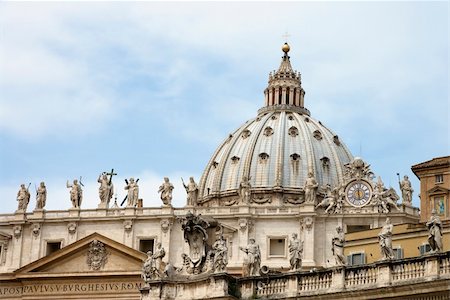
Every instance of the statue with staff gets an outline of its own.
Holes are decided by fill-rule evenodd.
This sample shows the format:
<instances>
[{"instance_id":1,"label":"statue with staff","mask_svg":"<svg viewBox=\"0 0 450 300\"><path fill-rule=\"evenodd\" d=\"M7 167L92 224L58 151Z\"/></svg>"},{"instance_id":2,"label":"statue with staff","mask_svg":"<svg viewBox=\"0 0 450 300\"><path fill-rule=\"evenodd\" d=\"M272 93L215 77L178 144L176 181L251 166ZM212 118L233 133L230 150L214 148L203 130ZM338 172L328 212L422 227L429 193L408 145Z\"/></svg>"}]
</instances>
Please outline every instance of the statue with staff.
<instances>
[{"instance_id":1,"label":"statue with staff","mask_svg":"<svg viewBox=\"0 0 450 300\"><path fill-rule=\"evenodd\" d=\"M183 179L184 178L181 178L182 182L187 194L187 205L189 206L193 206L197 205L198 190L198 186L194 180L194 178L192 177L190 177L189 182L187 185L185 183Z\"/></svg>"},{"instance_id":2,"label":"statue with staff","mask_svg":"<svg viewBox=\"0 0 450 300\"><path fill-rule=\"evenodd\" d=\"M81 175L80 177L80 182L76 179L73 180L73 184L69 184L69 182L67 179L66 186L67 188L71 188L70 193L70 197L72 204L72 208L80 209L81 205L83 196L82 191L82 186L84 186L82 182L81 181Z\"/></svg>"},{"instance_id":3,"label":"statue with staff","mask_svg":"<svg viewBox=\"0 0 450 300\"><path fill-rule=\"evenodd\" d=\"M137 183L138 183L139 179L135 181L133 177L132 176L129 180L125 179L126 186L123 188L129 192L122 202L121 207L128 198L127 207L136 207L137 205L139 194L139 187Z\"/></svg>"},{"instance_id":4,"label":"statue with staff","mask_svg":"<svg viewBox=\"0 0 450 300\"><path fill-rule=\"evenodd\" d=\"M110 173L104 172L100 174L97 181L100 183L99 191L100 203L98 206L100 208L107 208L109 207L109 203L113 195L114 191L114 187L112 183L112 177L118 173L114 173L114 169L112 169ZM109 179L108 177L109 174Z\"/></svg>"}]
</instances>

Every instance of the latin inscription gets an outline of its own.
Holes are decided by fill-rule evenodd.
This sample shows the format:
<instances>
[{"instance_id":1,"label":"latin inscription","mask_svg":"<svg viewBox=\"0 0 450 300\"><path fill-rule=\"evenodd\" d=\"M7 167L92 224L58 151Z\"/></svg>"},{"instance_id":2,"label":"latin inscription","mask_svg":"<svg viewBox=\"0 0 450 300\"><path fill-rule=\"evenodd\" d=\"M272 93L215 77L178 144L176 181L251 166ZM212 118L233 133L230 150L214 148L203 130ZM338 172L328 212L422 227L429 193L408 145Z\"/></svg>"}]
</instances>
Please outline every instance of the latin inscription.
<instances>
[{"instance_id":1,"label":"latin inscription","mask_svg":"<svg viewBox=\"0 0 450 300\"><path fill-rule=\"evenodd\" d=\"M24 295L47 294L81 293L97 293L102 292L106 293L111 292L128 292L133 290L137 292L141 287L143 283L141 282L116 282L112 283L81 283L59 284L34 284L12 287L0 287L0 295Z\"/></svg>"}]
</instances>

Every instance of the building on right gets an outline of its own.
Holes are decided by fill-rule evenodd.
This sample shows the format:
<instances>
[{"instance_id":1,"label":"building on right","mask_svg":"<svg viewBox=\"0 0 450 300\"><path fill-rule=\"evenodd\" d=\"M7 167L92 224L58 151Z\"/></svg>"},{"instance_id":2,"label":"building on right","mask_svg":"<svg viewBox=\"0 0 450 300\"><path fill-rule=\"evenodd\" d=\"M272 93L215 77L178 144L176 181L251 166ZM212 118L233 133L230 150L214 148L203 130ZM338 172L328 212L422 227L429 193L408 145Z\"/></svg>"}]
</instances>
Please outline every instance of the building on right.
<instances>
[{"instance_id":1,"label":"building on right","mask_svg":"<svg viewBox=\"0 0 450 300\"><path fill-rule=\"evenodd\" d=\"M420 204L421 214L420 218L421 222L426 222L430 217L433 210L434 209L441 220L450 220L450 156L445 156L441 157L438 157L412 166L411 169L420 181Z\"/></svg>"}]
</instances>

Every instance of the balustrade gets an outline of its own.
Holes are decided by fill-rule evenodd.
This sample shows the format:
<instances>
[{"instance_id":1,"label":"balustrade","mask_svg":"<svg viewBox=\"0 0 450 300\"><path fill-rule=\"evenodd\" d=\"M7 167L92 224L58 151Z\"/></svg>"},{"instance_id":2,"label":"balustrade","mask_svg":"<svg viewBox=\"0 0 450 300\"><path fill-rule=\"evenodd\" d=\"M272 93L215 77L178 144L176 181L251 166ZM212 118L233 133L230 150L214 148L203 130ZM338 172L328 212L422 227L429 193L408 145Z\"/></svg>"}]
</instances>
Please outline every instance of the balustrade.
<instances>
[{"instance_id":1,"label":"balustrade","mask_svg":"<svg viewBox=\"0 0 450 300\"><path fill-rule=\"evenodd\" d=\"M332 279L332 273L330 272L325 272L327 273L322 273L307 275L303 275L299 276L298 281L298 288L299 292L308 291L315 291L323 289L327 289L330 288Z\"/></svg>"},{"instance_id":2,"label":"balustrade","mask_svg":"<svg viewBox=\"0 0 450 300\"><path fill-rule=\"evenodd\" d=\"M272 279L262 280L257 282L256 290L256 294L259 295L265 295L282 294L286 292L287 284L287 278L280 278L276 279Z\"/></svg>"},{"instance_id":3,"label":"balustrade","mask_svg":"<svg viewBox=\"0 0 450 300\"><path fill-rule=\"evenodd\" d=\"M346 287L366 285L376 284L377 280L377 269L374 265L370 267L366 267L354 269L350 269L346 270L345 275L345 285Z\"/></svg>"},{"instance_id":4,"label":"balustrade","mask_svg":"<svg viewBox=\"0 0 450 300\"><path fill-rule=\"evenodd\" d=\"M406 280L424 277L425 275L425 260L419 260L421 261L417 261L403 262L399 264L396 264L392 266L392 277L393 281Z\"/></svg>"},{"instance_id":5,"label":"balustrade","mask_svg":"<svg viewBox=\"0 0 450 300\"><path fill-rule=\"evenodd\" d=\"M440 272L439 272L441 275L450 274L450 257L448 256L446 257L442 257L440 260Z\"/></svg>"}]
</instances>

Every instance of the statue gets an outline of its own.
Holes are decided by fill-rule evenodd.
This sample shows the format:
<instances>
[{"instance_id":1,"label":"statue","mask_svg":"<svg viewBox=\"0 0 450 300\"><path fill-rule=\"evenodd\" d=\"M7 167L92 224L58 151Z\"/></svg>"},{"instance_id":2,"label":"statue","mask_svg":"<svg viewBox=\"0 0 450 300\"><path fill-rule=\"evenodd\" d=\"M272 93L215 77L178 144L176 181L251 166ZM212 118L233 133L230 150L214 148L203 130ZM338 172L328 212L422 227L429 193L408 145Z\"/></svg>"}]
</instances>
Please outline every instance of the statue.
<instances>
[{"instance_id":1,"label":"statue","mask_svg":"<svg viewBox=\"0 0 450 300\"><path fill-rule=\"evenodd\" d=\"M114 192L114 188L112 182L112 176L113 172L109 173L105 173L100 174L97 181L100 183L99 191L99 195L100 201L99 208L107 208L109 207L109 203L112 197ZM108 178L107 174L110 174L109 180Z\"/></svg>"},{"instance_id":2,"label":"statue","mask_svg":"<svg viewBox=\"0 0 450 300\"><path fill-rule=\"evenodd\" d=\"M378 177L378 181L375 185L373 193L373 202L377 205L379 213L388 213L391 211L391 207L395 207L399 211L401 211L396 202L398 201L399 197L393 188L385 189L383 181L382 183L381 177Z\"/></svg>"},{"instance_id":3,"label":"statue","mask_svg":"<svg viewBox=\"0 0 450 300\"><path fill-rule=\"evenodd\" d=\"M336 194L338 193L337 189L332 190L330 185L328 183L325 189L326 189L326 193L324 198L320 203L316 205L315 209L317 209L320 207L325 208L325 213L329 213L336 212L336 210L338 202L338 198Z\"/></svg>"},{"instance_id":4,"label":"statue","mask_svg":"<svg viewBox=\"0 0 450 300\"><path fill-rule=\"evenodd\" d=\"M126 198L128 199L127 203L127 207L136 207L137 205L138 198L139 194L139 187L137 183L139 179L135 182L134 178L132 176L129 180L129 181L125 179L126 185L124 189L127 190L128 190L127 196Z\"/></svg>"},{"instance_id":5,"label":"statue","mask_svg":"<svg viewBox=\"0 0 450 300\"><path fill-rule=\"evenodd\" d=\"M429 232L428 241L433 252L439 252L443 251L442 236L442 225L441 221L439 217L436 213L436 209L433 209L432 212L430 219L426 224L428 228Z\"/></svg>"},{"instance_id":6,"label":"statue","mask_svg":"<svg viewBox=\"0 0 450 300\"><path fill-rule=\"evenodd\" d=\"M402 195L402 200L404 204L408 204L411 205L412 201L412 194L414 190L413 191L411 183L409 180L407 175L405 175L403 180L398 184L400 184L400 188Z\"/></svg>"},{"instance_id":7,"label":"statue","mask_svg":"<svg viewBox=\"0 0 450 300\"><path fill-rule=\"evenodd\" d=\"M344 255L344 247L345 239L343 231L341 227L337 225L336 230L336 234L332 239L332 252L335 259L335 262L337 266L342 266L346 265L346 259Z\"/></svg>"},{"instance_id":8,"label":"statue","mask_svg":"<svg viewBox=\"0 0 450 300\"><path fill-rule=\"evenodd\" d=\"M187 194L187 205L190 206L196 206L197 204L198 190L198 186L194 180L194 178L190 176L189 183L186 185L181 177L182 181L182 182Z\"/></svg>"},{"instance_id":9,"label":"statue","mask_svg":"<svg viewBox=\"0 0 450 300\"><path fill-rule=\"evenodd\" d=\"M307 203L311 203L315 204L316 200L316 191L318 187L318 184L314 176L312 171L311 170L308 174L308 178L306 180L304 188L305 194L305 202Z\"/></svg>"},{"instance_id":10,"label":"statue","mask_svg":"<svg viewBox=\"0 0 450 300\"><path fill-rule=\"evenodd\" d=\"M158 274L157 269L155 266L155 259L154 259L152 251L148 251L147 254L147 258L143 265L141 277L143 278L144 282L148 283L150 281L159 277L159 272Z\"/></svg>"},{"instance_id":11,"label":"statue","mask_svg":"<svg viewBox=\"0 0 450 300\"><path fill-rule=\"evenodd\" d=\"M159 188L158 193L161 193L161 199L164 205L171 205L172 196L172 192L174 188L174 186L169 182L169 178L168 177L164 177L164 181L162 185Z\"/></svg>"},{"instance_id":12,"label":"statue","mask_svg":"<svg viewBox=\"0 0 450 300\"><path fill-rule=\"evenodd\" d=\"M261 255L259 245L256 244L255 239L251 238L247 247L239 247L239 249L247 254L247 257L244 263L244 267L246 271L246 273L250 276L255 276L259 274L261 261Z\"/></svg>"},{"instance_id":13,"label":"statue","mask_svg":"<svg viewBox=\"0 0 450 300\"><path fill-rule=\"evenodd\" d=\"M213 264L213 268L215 273L225 272L226 267L228 263L228 249L226 245L226 242L222 235L221 235L218 240L216 240L212 247L214 253Z\"/></svg>"},{"instance_id":14,"label":"statue","mask_svg":"<svg viewBox=\"0 0 450 300\"><path fill-rule=\"evenodd\" d=\"M251 197L251 190L250 177L244 176L243 177L241 183L240 183L238 192L240 199L242 202L247 204L250 203Z\"/></svg>"},{"instance_id":15,"label":"statue","mask_svg":"<svg viewBox=\"0 0 450 300\"><path fill-rule=\"evenodd\" d=\"M302 261L303 247L303 243L298 237L297 233L292 233L292 238L289 243L289 250L291 270L299 270L301 267Z\"/></svg>"},{"instance_id":16,"label":"statue","mask_svg":"<svg viewBox=\"0 0 450 300\"><path fill-rule=\"evenodd\" d=\"M25 184L21 184L20 188L17 194L18 207L17 211L22 212L26 212L26 210L30 200L29 185L27 189L25 186Z\"/></svg>"},{"instance_id":17,"label":"statue","mask_svg":"<svg viewBox=\"0 0 450 300\"><path fill-rule=\"evenodd\" d=\"M69 184L69 181L66 182L66 186L67 188L71 188L70 193L70 197L72 204L73 208L75 208L79 209L81 205L82 201L82 189L79 183L78 184L78 180L74 179L76 180L73 180L73 184Z\"/></svg>"},{"instance_id":18,"label":"statue","mask_svg":"<svg viewBox=\"0 0 450 300\"><path fill-rule=\"evenodd\" d=\"M161 243L157 243L155 253L153 254L154 264L156 271L160 278L161 276L162 278L163 271L164 273L165 266L164 262L162 260L164 257L166 253L165 254L165 250L162 246Z\"/></svg>"},{"instance_id":19,"label":"statue","mask_svg":"<svg viewBox=\"0 0 450 300\"><path fill-rule=\"evenodd\" d=\"M392 248L392 234L393 226L390 221L390 218L387 218L385 224L379 234L378 234L382 257L383 260L392 259L394 258L394 252Z\"/></svg>"},{"instance_id":20,"label":"statue","mask_svg":"<svg viewBox=\"0 0 450 300\"><path fill-rule=\"evenodd\" d=\"M36 190L36 206L35 210L40 210L44 208L46 203L47 192L46 187L44 182L41 182L39 186Z\"/></svg>"}]
</instances>

